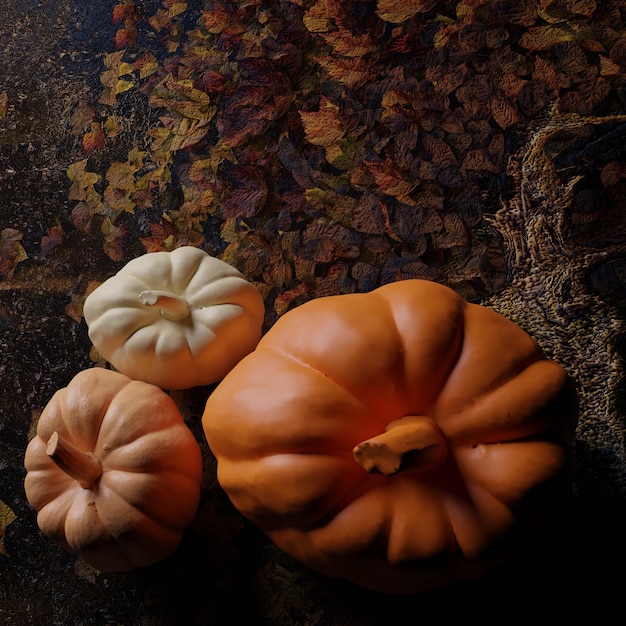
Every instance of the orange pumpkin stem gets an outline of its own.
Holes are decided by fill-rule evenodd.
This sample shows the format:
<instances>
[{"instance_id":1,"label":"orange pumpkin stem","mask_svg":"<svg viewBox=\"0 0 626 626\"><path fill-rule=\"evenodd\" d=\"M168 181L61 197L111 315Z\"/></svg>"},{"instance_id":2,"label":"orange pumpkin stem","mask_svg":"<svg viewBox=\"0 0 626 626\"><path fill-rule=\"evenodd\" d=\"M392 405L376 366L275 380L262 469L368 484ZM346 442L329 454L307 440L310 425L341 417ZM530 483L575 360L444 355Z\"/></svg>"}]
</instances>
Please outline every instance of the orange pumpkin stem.
<instances>
[{"instance_id":1,"label":"orange pumpkin stem","mask_svg":"<svg viewBox=\"0 0 626 626\"><path fill-rule=\"evenodd\" d=\"M388 423L384 433L358 444L353 451L356 462L369 473L376 473L391 476L402 472L428 469L438 466L443 463L447 455L447 445L439 428L433 420L426 416L407 416Z\"/></svg>"},{"instance_id":2,"label":"orange pumpkin stem","mask_svg":"<svg viewBox=\"0 0 626 626\"><path fill-rule=\"evenodd\" d=\"M186 300L170 292L158 290L147 290L139 293L139 299L141 303L147 306L155 306L160 309L161 315L169 320L176 321L181 321L190 316L190 309Z\"/></svg>"},{"instance_id":3,"label":"orange pumpkin stem","mask_svg":"<svg viewBox=\"0 0 626 626\"><path fill-rule=\"evenodd\" d=\"M70 442L62 437L55 431L48 440L47 444L46 453L56 465L79 483L84 488L91 488L95 482L99 479L102 474L103 470L101 463L92 452L85 452L75 446Z\"/></svg>"}]
</instances>

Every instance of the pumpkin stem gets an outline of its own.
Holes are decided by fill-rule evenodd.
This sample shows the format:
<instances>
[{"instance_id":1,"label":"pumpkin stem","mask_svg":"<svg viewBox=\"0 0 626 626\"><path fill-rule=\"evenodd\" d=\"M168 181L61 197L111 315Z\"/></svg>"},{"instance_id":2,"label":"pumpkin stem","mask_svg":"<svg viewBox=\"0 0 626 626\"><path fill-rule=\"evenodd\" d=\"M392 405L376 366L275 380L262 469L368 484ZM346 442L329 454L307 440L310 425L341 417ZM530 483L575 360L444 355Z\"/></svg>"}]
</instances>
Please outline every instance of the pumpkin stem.
<instances>
[{"instance_id":1,"label":"pumpkin stem","mask_svg":"<svg viewBox=\"0 0 626 626\"><path fill-rule=\"evenodd\" d=\"M84 488L89 488L99 479L103 472L102 464L92 452L85 452L75 446L70 442L62 437L55 430L52 434L47 443L46 453L56 465L79 483Z\"/></svg>"},{"instance_id":2,"label":"pumpkin stem","mask_svg":"<svg viewBox=\"0 0 626 626\"><path fill-rule=\"evenodd\" d=\"M141 303L147 306L155 306L159 308L162 316L167 319L173 321L181 321L190 316L190 309L186 300L170 292L158 290L145 290L139 294L139 299Z\"/></svg>"},{"instance_id":3,"label":"pumpkin stem","mask_svg":"<svg viewBox=\"0 0 626 626\"><path fill-rule=\"evenodd\" d=\"M430 418L426 416L407 416L388 423L384 433L360 443L354 448L353 452L356 462L369 473L383 474L389 476L402 472L420 469L428 469L438 466L445 460L447 453L447 446L438 425Z\"/></svg>"}]
</instances>

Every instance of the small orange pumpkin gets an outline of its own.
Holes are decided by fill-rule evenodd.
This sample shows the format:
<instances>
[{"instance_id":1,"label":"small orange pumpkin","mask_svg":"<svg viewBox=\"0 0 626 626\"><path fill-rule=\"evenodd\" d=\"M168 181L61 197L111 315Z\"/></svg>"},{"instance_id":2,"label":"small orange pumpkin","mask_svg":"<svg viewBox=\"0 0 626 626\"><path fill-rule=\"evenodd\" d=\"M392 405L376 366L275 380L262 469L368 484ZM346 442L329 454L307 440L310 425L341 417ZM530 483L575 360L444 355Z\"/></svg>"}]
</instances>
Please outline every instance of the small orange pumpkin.
<instances>
[{"instance_id":1,"label":"small orange pumpkin","mask_svg":"<svg viewBox=\"0 0 626 626\"><path fill-rule=\"evenodd\" d=\"M247 518L266 531L279 547L306 565L329 576L344 577L360 585L388 593L415 593L484 572L532 529L539 529L569 494L573 434L577 419L576 394L564 369L544 356L535 341L515 324L487 308L465 302L455 291L431 281L409 280L386 285L369 293L333 296L313 300L284 314L252 351L221 382L208 400L202 420L207 440L218 461L218 480L236 507Z\"/></svg>"},{"instance_id":2,"label":"small orange pumpkin","mask_svg":"<svg viewBox=\"0 0 626 626\"><path fill-rule=\"evenodd\" d=\"M25 490L28 501L38 513L37 520L41 531L69 552L77 554L99 571L123 571L155 563L174 552L181 540L184 529L193 521L199 501L202 460L199 445L186 425L174 401L158 387L103 368L92 368L78 373L67 386L55 393L39 418L36 435L28 444L25 456Z\"/></svg>"}]
</instances>

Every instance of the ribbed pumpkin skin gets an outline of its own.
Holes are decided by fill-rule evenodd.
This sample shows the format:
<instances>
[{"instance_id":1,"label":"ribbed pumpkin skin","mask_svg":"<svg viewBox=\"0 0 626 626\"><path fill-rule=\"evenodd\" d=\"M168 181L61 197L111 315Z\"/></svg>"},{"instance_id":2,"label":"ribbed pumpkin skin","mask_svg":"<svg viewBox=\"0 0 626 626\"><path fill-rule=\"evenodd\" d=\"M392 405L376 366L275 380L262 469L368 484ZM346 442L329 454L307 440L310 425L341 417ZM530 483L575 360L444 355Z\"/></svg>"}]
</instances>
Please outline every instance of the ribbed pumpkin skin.
<instances>
[{"instance_id":1,"label":"ribbed pumpkin skin","mask_svg":"<svg viewBox=\"0 0 626 626\"><path fill-rule=\"evenodd\" d=\"M100 354L119 371L132 378L150 383L166 389L183 389L216 383L244 356L254 349L260 337L265 311L262 295L236 268L192 246L183 246L173 250L148 253L132 260L88 295L84 305L84 316L89 328L89 336Z\"/></svg>"},{"instance_id":2,"label":"ribbed pumpkin skin","mask_svg":"<svg viewBox=\"0 0 626 626\"><path fill-rule=\"evenodd\" d=\"M200 449L173 400L157 386L133 380L119 373L97 367L77 373L68 386L56 392L40 416L36 435L28 444L25 456L25 489L28 501L38 514L37 521L42 532L69 552L76 554L100 571L123 571L154 563L173 553L179 544L184 530L193 520L199 503L202 460ZM55 463L46 452L53 433L57 433L67 442L98 460L102 466L102 475L88 488L82 486Z\"/></svg>"},{"instance_id":3,"label":"ribbed pumpkin skin","mask_svg":"<svg viewBox=\"0 0 626 626\"><path fill-rule=\"evenodd\" d=\"M571 382L562 367L544 357L537 344L519 327L490 309L467 303L452 290L431 281L411 280L386 285L372 292L319 298L287 312L266 334L255 349L228 374L207 401L203 419L206 438L218 461L218 480L239 512L265 530L280 548L313 569L386 593L414 593L478 574L500 558L504 544L513 542L552 513L568 495L573 434L577 419L577 400ZM407 452L397 473L368 473L355 459L364 442L404 424L410 437L425 437L428 451Z\"/></svg>"}]
</instances>

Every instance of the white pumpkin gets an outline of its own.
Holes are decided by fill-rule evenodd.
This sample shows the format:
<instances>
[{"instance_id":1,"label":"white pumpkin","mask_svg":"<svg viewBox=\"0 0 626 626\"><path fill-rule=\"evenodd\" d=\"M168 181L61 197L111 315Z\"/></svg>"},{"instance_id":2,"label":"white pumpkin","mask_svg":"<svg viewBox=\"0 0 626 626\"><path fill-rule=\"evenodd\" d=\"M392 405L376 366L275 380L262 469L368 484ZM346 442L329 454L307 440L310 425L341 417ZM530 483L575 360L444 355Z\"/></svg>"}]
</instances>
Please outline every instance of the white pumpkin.
<instances>
[{"instance_id":1,"label":"white pumpkin","mask_svg":"<svg viewBox=\"0 0 626 626\"><path fill-rule=\"evenodd\" d=\"M91 341L102 357L127 376L153 384L165 389L183 389L218 382L245 356L253 350L260 339L265 310L262 295L236 268L192 246L184 246L169 252L152 252L134 259L90 293L84 302L84 315Z\"/></svg>"}]
</instances>

